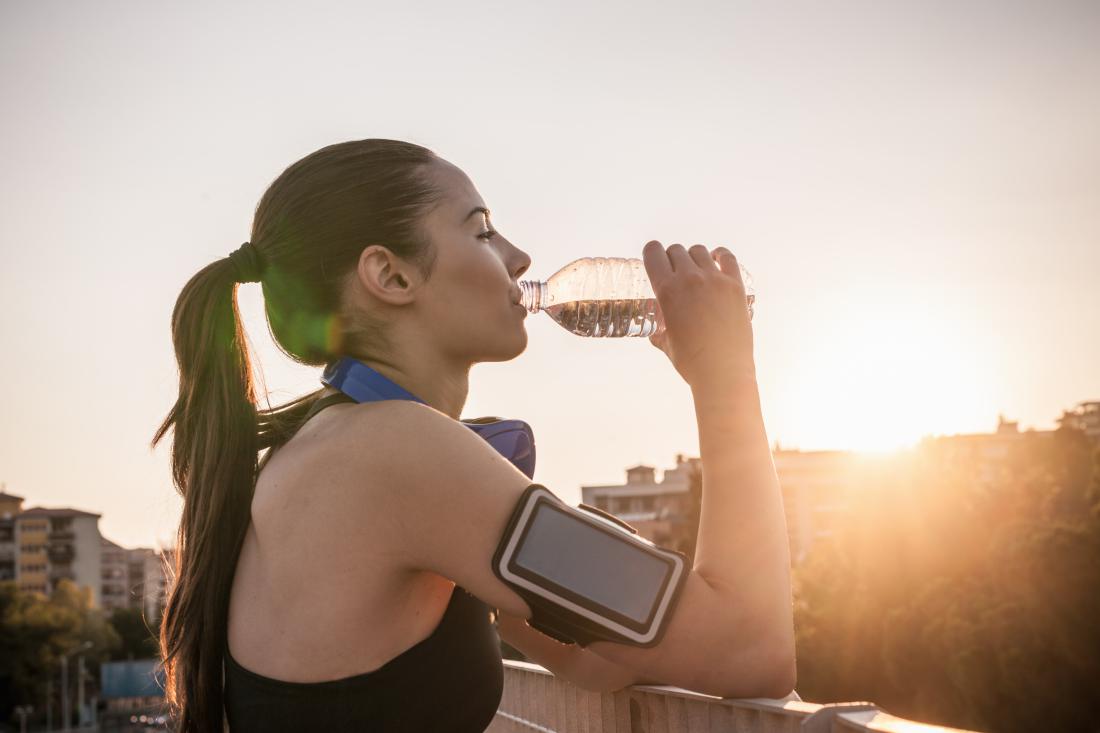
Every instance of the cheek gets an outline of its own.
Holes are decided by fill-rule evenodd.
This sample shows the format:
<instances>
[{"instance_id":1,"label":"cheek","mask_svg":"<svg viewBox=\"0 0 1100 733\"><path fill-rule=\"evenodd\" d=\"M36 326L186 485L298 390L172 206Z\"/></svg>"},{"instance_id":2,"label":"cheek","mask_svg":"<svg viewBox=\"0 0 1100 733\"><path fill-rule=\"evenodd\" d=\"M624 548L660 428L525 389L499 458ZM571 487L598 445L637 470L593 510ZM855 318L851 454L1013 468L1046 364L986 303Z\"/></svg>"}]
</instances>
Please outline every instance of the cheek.
<instances>
[{"instance_id":1,"label":"cheek","mask_svg":"<svg viewBox=\"0 0 1100 733\"><path fill-rule=\"evenodd\" d=\"M473 301L488 303L507 301L507 275L503 272L501 263L486 252L483 257L471 260L465 263L459 274L458 284L465 293L465 297Z\"/></svg>"},{"instance_id":2,"label":"cheek","mask_svg":"<svg viewBox=\"0 0 1100 733\"><path fill-rule=\"evenodd\" d=\"M511 286L507 272L502 262L486 245L456 246L445 252L448 257L439 259L433 278L439 278L433 285L431 299L434 318L448 324L448 328L454 327L457 322L465 322L467 329L477 330L478 324L487 321L497 324L501 318L510 315L509 294Z\"/></svg>"}]
</instances>

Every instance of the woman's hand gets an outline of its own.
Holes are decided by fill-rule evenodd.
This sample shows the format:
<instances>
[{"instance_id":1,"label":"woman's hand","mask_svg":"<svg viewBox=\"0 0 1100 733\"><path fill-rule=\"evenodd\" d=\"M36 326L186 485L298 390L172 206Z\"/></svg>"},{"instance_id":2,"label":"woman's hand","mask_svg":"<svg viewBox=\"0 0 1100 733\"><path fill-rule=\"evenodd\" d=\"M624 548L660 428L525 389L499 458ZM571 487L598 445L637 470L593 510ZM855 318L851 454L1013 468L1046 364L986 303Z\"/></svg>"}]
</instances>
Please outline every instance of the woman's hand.
<instances>
[{"instance_id":1,"label":"woman's hand","mask_svg":"<svg viewBox=\"0 0 1100 733\"><path fill-rule=\"evenodd\" d=\"M650 338L650 342L665 353L686 382L693 387L745 378L755 379L755 365L753 355L753 338L744 286L736 258L727 248L719 247L711 251L698 243L687 250L680 244L673 244L666 250L658 241L650 241L643 249L643 260L657 300L657 330Z\"/></svg>"}]
</instances>

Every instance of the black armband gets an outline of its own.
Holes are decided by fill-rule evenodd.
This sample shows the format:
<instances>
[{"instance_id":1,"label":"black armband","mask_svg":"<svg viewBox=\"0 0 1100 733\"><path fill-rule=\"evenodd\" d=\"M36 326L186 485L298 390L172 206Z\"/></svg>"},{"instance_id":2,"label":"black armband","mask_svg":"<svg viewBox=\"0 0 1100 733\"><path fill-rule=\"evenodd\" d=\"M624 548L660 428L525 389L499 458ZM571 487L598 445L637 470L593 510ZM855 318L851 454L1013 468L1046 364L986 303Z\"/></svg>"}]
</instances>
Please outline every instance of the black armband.
<instances>
[{"instance_id":1,"label":"black armband","mask_svg":"<svg viewBox=\"0 0 1100 733\"><path fill-rule=\"evenodd\" d=\"M520 498L493 557L492 571L528 603L533 613L530 626L562 642L585 646L598 639L645 647L657 644L668 624L689 569L682 553L654 545L621 520L585 504L576 509L566 504L542 485L530 484Z\"/></svg>"}]
</instances>

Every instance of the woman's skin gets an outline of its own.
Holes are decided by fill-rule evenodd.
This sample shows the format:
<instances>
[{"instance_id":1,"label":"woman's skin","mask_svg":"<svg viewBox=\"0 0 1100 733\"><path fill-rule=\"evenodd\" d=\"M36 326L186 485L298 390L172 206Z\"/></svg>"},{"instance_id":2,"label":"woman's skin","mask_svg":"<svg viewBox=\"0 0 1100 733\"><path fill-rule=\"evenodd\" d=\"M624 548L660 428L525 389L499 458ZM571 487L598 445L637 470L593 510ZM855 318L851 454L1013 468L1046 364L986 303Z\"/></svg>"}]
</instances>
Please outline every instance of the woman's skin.
<instances>
[{"instance_id":1,"label":"woman's skin","mask_svg":"<svg viewBox=\"0 0 1100 733\"><path fill-rule=\"evenodd\" d=\"M643 256L663 311L652 343L666 353L694 391L704 469L704 500L697 560L662 643L649 650L600 641L585 650L556 642L526 626L530 607L491 572L489 561L513 507L530 480L457 421L467 396L469 369L477 362L510 360L524 351L527 339L517 283L531 259L491 227L484 202L464 172L440 160L428 172L444 196L422 223L437 256L429 279L381 246L366 246L347 285L346 300L388 324L389 351L363 360L428 403L393 401L332 406L311 419L261 470L231 595L228 632L231 655L246 668L276 679L305 682L337 679L374 670L431 634L441 619L456 583L499 610L501 637L555 673L588 689L610 690L645 679L731 696L782 696L794 686L787 534L756 393L751 335L736 263L729 251L648 243Z\"/></svg>"},{"instance_id":2,"label":"woman's skin","mask_svg":"<svg viewBox=\"0 0 1100 733\"><path fill-rule=\"evenodd\" d=\"M368 311L389 327L393 353L373 355L366 362L446 415L458 420L467 396L469 369L477 362L509 361L523 352L528 340L522 323L527 311L517 305L520 295L518 279L530 267L530 257L493 229L486 204L466 175L454 165L439 159L430 173L443 194L442 202L427 215L421 227L437 253L430 279L425 282L417 269L380 245L367 246L360 259L357 277L351 281L348 294L354 307Z\"/></svg>"},{"instance_id":3,"label":"woman's skin","mask_svg":"<svg viewBox=\"0 0 1100 733\"><path fill-rule=\"evenodd\" d=\"M381 521L386 512L380 505L363 527L350 529L356 537L334 536L326 524L344 501L357 502L371 476L328 477L322 468L326 463L347 461L328 447L352 405L335 405L321 412L265 463L257 481L250 523L238 562L229 610L229 648L234 659L255 672L292 682L336 679L373 670L432 633L449 603L453 583L431 572L411 573L385 564L386 547L371 544L371 522ZM427 282L416 267L380 245L365 246L355 277L349 278L346 295L354 308L367 310L389 327L390 353L374 355L365 362L448 417L458 420L467 397L470 368L477 362L512 360L526 349L525 310L519 304L518 279L530 266L530 257L492 229L485 202L466 175L452 164L439 159L430 174L443 197L421 224L437 256ZM341 500L325 503L320 498L333 491ZM357 450L372 451L369 440ZM318 481L333 482L319 491Z\"/></svg>"}]
</instances>

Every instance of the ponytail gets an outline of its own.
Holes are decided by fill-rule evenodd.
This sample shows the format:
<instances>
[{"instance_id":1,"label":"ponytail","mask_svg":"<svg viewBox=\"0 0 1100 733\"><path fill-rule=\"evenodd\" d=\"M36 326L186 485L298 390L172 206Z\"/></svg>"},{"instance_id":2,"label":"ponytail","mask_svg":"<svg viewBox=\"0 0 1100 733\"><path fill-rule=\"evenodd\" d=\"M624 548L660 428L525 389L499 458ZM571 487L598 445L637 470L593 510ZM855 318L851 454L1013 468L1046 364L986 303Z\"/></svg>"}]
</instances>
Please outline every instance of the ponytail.
<instances>
[{"instance_id":1,"label":"ponytail","mask_svg":"<svg viewBox=\"0 0 1100 733\"><path fill-rule=\"evenodd\" d=\"M229 598L237 560L250 520L250 510L262 449L275 450L294 435L323 389L272 409L258 410L248 354L236 300L237 282L262 281L268 326L277 345L289 358L317 367L342 354L363 357L386 342L380 327L365 311L346 307L344 282L355 269L365 242L379 242L429 275L435 255L419 223L440 196L425 170L438 158L428 149L402 141L371 139L329 145L292 164L268 187L255 212L250 243L198 272L183 288L172 315L172 331L180 378L178 399L152 439L154 447L171 428L174 434L171 456L173 481L185 500L175 555L174 580L163 616L160 641L175 729L187 733L223 730L224 712L222 668L226 647Z\"/></svg>"},{"instance_id":2,"label":"ponytail","mask_svg":"<svg viewBox=\"0 0 1100 733\"><path fill-rule=\"evenodd\" d=\"M229 595L239 552L248 526L258 462L258 421L253 380L236 298L237 271L229 257L206 266L185 285L172 314L172 333L179 370L179 397L152 440L154 446L173 428L171 459L173 480L184 501L175 554L175 576L162 621L160 643L167 680L167 701L175 713L180 733L221 730L223 710L222 666L226 645Z\"/></svg>"}]
</instances>

